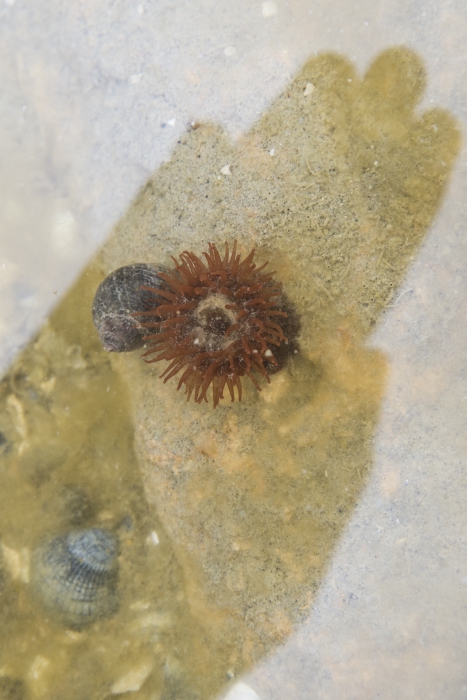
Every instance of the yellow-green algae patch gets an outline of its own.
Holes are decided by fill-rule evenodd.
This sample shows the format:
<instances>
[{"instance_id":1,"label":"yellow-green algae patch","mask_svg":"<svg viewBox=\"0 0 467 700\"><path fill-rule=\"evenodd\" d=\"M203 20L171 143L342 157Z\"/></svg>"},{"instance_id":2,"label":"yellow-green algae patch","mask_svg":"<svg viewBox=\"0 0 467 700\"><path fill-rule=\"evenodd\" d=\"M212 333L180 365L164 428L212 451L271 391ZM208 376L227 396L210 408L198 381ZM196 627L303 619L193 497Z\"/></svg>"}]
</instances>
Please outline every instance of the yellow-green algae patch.
<instances>
[{"instance_id":1,"label":"yellow-green algae patch","mask_svg":"<svg viewBox=\"0 0 467 700\"><path fill-rule=\"evenodd\" d=\"M135 698L158 698L164 687L166 692L181 685L196 688L198 668L207 667L206 650L209 645L197 623L192 620L186 603L182 574L171 545L156 514L148 512L133 446L133 432L126 387L111 367L108 354L102 350L91 321L90 310L94 289L102 277L94 270L87 270L34 340L19 357L0 385L0 428L3 438L0 472L0 625L2 641L0 648L0 690L21 698L103 698L141 676L146 678ZM43 609L31 586L30 557L35 547L50 537L89 527L109 528L119 539L118 611L114 616L98 621L81 630L67 628L58 617ZM213 682L223 683L214 671Z\"/></svg>"},{"instance_id":2,"label":"yellow-green algae patch","mask_svg":"<svg viewBox=\"0 0 467 700\"><path fill-rule=\"evenodd\" d=\"M245 137L234 144L218 126L200 125L180 138L170 160L148 182L121 220L95 264L102 275L133 261L170 264L170 257L188 249L200 255L211 240L218 246L237 239L243 255L255 247L258 265L268 260L302 320L301 353L259 391L245 382L242 403L225 401L214 411L211 406L187 403L174 378L165 385L158 377L165 363L146 366L137 353L109 358L99 348L90 321L91 298L100 278L89 270L4 381L0 430L6 434L1 540L16 553L34 546L42 537L66 529L62 492L67 485L77 485L89 494L91 506L85 524L112 525L122 541L121 607L115 618L100 621L76 638L38 610L27 584L4 570L2 595L8 598L3 621L12 643L0 671L31 683L31 669L37 657L52 658L60 671L58 679L42 665L48 697L104 697L132 662L153 663L147 682L133 698L209 698L284 639L305 618L338 539L362 491L372 463L372 450L387 370L385 357L364 343L386 309L397 302L397 290L438 209L460 142L453 119L444 110L414 111L426 83L422 64L412 52L402 48L381 53L362 79L342 56L324 55L310 61ZM133 435L143 479L141 485L133 452ZM146 543L152 531L160 534L160 546ZM102 648L106 660L97 671Z\"/></svg>"}]
</instances>

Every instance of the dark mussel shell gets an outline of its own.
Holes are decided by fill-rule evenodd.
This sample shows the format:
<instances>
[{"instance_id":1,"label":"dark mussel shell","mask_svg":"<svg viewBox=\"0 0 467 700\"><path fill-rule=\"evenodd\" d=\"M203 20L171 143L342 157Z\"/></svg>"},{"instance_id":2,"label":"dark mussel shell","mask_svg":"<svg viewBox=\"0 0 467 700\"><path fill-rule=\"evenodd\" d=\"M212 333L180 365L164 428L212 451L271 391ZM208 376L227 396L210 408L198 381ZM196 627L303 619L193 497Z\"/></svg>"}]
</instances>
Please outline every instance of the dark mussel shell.
<instances>
[{"instance_id":1,"label":"dark mussel shell","mask_svg":"<svg viewBox=\"0 0 467 700\"><path fill-rule=\"evenodd\" d=\"M142 263L136 263L117 269L107 276L99 286L95 295L92 308L93 321L105 350L109 352L129 352L144 346L144 337L155 332L141 327L139 319L132 314L153 308L160 303L159 297L141 287L150 287L160 289L165 288L165 283L157 274L166 271L165 267ZM141 317L141 323L147 320Z\"/></svg>"}]
</instances>

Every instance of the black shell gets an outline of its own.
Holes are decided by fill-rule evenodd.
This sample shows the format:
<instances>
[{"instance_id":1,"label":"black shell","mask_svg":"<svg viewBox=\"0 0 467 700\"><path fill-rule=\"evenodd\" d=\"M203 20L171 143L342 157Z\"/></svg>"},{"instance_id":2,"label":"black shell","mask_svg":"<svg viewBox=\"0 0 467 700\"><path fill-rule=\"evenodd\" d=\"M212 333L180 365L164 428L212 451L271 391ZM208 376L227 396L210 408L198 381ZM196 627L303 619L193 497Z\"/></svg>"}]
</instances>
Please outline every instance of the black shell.
<instances>
[{"instance_id":1,"label":"black shell","mask_svg":"<svg viewBox=\"0 0 467 700\"><path fill-rule=\"evenodd\" d=\"M108 531L100 528L91 528L84 530L74 531L47 542L34 551L32 565L32 583L35 592L47 609L57 614L65 624L75 628L80 628L97 619L113 613L117 609L118 542L114 535Z\"/></svg>"},{"instance_id":2,"label":"black shell","mask_svg":"<svg viewBox=\"0 0 467 700\"><path fill-rule=\"evenodd\" d=\"M144 346L144 337L154 333L154 329L149 330L141 327L137 317L131 315L136 312L148 310L159 304L161 300L150 292L140 288L143 286L161 289L166 287L164 281L158 276L158 272L167 272L165 267L140 262L117 269L105 278L98 288L95 295L92 308L93 321L105 350L112 352L129 352Z\"/></svg>"}]
</instances>

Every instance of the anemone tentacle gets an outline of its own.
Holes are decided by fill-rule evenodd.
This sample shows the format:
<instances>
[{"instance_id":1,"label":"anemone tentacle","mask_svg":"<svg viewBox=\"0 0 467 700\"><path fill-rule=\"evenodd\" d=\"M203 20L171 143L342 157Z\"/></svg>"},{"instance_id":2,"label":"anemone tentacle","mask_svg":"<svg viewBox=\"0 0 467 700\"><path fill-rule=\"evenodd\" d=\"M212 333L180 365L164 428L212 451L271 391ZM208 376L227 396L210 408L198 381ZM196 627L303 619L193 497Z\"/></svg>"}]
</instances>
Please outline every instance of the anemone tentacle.
<instances>
[{"instance_id":1,"label":"anemone tentacle","mask_svg":"<svg viewBox=\"0 0 467 700\"><path fill-rule=\"evenodd\" d=\"M273 351L288 341L281 326L281 320L288 318L288 313L281 308L277 300L282 296L281 284L274 280L274 272L264 273L267 262L259 267L253 262L255 250L251 251L242 262L235 240L231 252L227 242L223 256L212 242L200 258L190 251L182 251L171 272L158 273L162 281L161 288L145 288L154 295L154 308L137 314L145 317L142 326L155 330L155 334L145 336L149 346L142 358L149 363L165 360L169 362L161 376L166 381L181 372L177 390L184 386L188 401L192 395L196 404L207 400L207 393L211 385L214 408L223 397L225 388L234 402L236 389L239 402L242 396L241 378L246 375L257 389L262 390L254 374L259 375L268 381L279 365Z\"/></svg>"}]
</instances>

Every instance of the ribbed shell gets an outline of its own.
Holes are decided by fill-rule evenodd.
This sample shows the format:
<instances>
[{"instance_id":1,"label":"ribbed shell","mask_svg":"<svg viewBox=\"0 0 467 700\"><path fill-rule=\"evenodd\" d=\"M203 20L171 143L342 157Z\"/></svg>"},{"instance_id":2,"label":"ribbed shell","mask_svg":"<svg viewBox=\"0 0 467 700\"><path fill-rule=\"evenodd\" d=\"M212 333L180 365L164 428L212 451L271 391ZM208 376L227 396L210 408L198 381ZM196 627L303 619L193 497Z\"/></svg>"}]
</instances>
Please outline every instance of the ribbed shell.
<instances>
[{"instance_id":1,"label":"ribbed shell","mask_svg":"<svg viewBox=\"0 0 467 700\"><path fill-rule=\"evenodd\" d=\"M143 338L149 334L147 329L141 328L137 317L132 317L133 313L147 310L154 306L155 295L141 287L164 288L164 281L156 274L167 270L161 266L142 263L137 263L117 269L107 276L99 286L95 295L92 308L93 321L105 350L112 352L129 352L144 346Z\"/></svg>"},{"instance_id":2,"label":"ribbed shell","mask_svg":"<svg viewBox=\"0 0 467 700\"><path fill-rule=\"evenodd\" d=\"M75 531L63 536L59 536L39 547L33 554L32 581L34 590L47 609L56 613L66 625L78 628L110 614L117 609L117 585L118 567L117 562L118 542L112 533L100 528L92 528L85 530Z\"/></svg>"}]
</instances>

